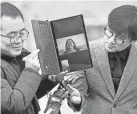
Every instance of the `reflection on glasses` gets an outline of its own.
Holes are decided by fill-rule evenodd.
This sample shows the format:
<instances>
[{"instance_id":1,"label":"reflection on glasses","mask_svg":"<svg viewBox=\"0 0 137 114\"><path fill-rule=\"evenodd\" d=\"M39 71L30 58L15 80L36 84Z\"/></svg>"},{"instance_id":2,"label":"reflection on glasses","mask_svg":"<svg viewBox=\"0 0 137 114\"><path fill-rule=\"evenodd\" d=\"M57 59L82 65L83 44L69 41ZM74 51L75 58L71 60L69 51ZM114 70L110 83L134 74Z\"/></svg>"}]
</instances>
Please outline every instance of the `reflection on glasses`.
<instances>
[{"instance_id":1,"label":"reflection on glasses","mask_svg":"<svg viewBox=\"0 0 137 114\"><path fill-rule=\"evenodd\" d=\"M1 33L1 36L5 37L11 40L9 41L12 43L14 43L16 40L16 43L19 39L19 38L23 41L27 39L29 34L29 32L25 29L20 30L22 31L16 32L10 32L10 33L6 35L2 35Z\"/></svg>"},{"instance_id":2,"label":"reflection on glasses","mask_svg":"<svg viewBox=\"0 0 137 114\"><path fill-rule=\"evenodd\" d=\"M126 36L124 34L117 36L113 31L106 27L104 28L105 34L108 38L110 38L114 36L115 38L115 42L119 44L123 44L124 42L123 36L124 37Z\"/></svg>"}]
</instances>

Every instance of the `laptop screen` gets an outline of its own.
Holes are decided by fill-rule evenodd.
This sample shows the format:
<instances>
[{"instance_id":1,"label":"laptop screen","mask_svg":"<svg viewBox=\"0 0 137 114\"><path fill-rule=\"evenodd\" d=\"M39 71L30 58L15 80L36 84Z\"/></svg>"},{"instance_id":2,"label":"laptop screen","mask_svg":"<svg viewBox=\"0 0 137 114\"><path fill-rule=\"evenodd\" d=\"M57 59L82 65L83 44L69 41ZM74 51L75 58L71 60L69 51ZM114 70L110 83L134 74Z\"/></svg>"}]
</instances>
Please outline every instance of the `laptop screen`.
<instances>
[{"instance_id":1,"label":"laptop screen","mask_svg":"<svg viewBox=\"0 0 137 114\"><path fill-rule=\"evenodd\" d=\"M56 46L56 48L58 53L58 57L60 62L60 66L62 70L66 70L73 71L84 69L91 67L92 67L92 63L89 50L88 42L84 25L83 16L81 15L77 15L79 16L75 16L58 20L53 21L52 20L51 25L53 32L54 39ZM77 59L80 58L82 59ZM75 69L74 67L75 65ZM73 63L74 62L76 63Z\"/></svg>"}]
</instances>

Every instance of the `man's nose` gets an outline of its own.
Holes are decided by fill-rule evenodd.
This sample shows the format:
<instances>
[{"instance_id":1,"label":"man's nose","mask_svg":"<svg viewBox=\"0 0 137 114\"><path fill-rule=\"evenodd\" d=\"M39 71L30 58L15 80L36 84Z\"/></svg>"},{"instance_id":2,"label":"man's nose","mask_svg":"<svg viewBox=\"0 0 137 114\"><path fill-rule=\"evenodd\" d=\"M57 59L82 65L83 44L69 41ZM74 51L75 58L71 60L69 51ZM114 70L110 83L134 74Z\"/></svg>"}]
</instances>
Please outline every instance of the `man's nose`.
<instances>
[{"instance_id":1,"label":"man's nose","mask_svg":"<svg viewBox=\"0 0 137 114\"><path fill-rule=\"evenodd\" d=\"M113 36L109 39L109 43L114 44L112 45L116 44L115 36Z\"/></svg>"},{"instance_id":2,"label":"man's nose","mask_svg":"<svg viewBox=\"0 0 137 114\"><path fill-rule=\"evenodd\" d=\"M22 41L21 37L19 36L17 36L15 40L15 43L21 43Z\"/></svg>"}]
</instances>

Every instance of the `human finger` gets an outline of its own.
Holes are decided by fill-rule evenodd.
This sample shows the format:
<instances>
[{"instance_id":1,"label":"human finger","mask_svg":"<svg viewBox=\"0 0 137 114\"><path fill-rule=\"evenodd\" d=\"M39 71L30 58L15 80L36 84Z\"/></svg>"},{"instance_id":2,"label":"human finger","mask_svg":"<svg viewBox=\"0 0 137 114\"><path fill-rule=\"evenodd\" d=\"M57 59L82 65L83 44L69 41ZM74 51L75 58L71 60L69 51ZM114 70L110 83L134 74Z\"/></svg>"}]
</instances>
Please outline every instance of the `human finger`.
<instances>
[{"instance_id":1,"label":"human finger","mask_svg":"<svg viewBox=\"0 0 137 114\"><path fill-rule=\"evenodd\" d=\"M33 52L30 52L32 53L28 55L28 57L33 58L36 56L37 56L37 55L40 50L38 49L34 50Z\"/></svg>"}]
</instances>

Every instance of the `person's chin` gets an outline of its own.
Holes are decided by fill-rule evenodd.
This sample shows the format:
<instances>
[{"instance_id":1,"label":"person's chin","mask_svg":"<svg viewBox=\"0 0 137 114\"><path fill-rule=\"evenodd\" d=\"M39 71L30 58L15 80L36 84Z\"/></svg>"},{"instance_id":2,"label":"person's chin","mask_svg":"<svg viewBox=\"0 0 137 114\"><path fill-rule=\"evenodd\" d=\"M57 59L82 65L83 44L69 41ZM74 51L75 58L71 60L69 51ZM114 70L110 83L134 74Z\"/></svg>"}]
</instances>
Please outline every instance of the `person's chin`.
<instances>
[{"instance_id":1,"label":"person's chin","mask_svg":"<svg viewBox=\"0 0 137 114\"><path fill-rule=\"evenodd\" d=\"M22 51L22 49L20 49L12 51L11 55L16 56L20 55Z\"/></svg>"}]
</instances>

